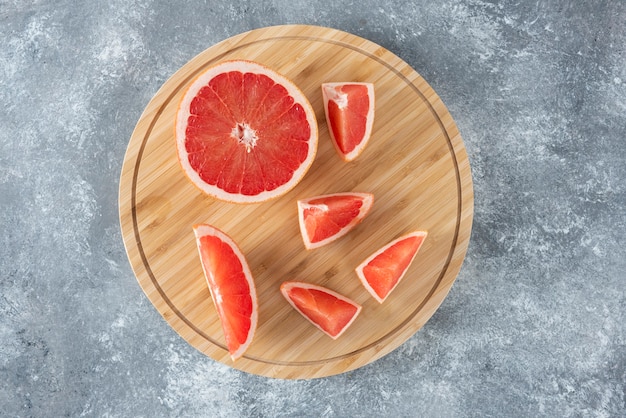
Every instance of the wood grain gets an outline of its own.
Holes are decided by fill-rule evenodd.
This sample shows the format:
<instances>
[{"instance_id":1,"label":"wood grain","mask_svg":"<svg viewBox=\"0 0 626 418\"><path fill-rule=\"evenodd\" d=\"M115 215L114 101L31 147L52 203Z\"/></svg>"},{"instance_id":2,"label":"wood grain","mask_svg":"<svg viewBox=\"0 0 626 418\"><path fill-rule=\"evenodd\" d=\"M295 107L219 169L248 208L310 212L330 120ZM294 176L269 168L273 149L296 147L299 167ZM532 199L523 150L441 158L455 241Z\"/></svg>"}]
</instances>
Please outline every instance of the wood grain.
<instances>
[{"instance_id":1,"label":"wood grain","mask_svg":"<svg viewBox=\"0 0 626 418\"><path fill-rule=\"evenodd\" d=\"M462 139L453 120L439 97L415 70L391 52L367 40L337 30L311 26L291 25L258 29L230 38L202 52L179 70L161 88L147 106L130 139L121 174L119 204L121 228L130 263L145 294L170 325L192 346L214 359L241 370L265 376L295 379L328 376L361 367L392 351L419 330L443 301L460 270L469 242L473 212L473 195L470 168ZM314 163L302 182L287 194L269 202L245 205L223 203L202 194L185 178L177 159L173 130L175 111L186 86L205 68L227 59L255 60L287 76L299 86L314 107L320 131L319 148ZM228 233L245 253L256 281L260 307L259 324L254 341L244 357L233 363L228 355L217 316L208 291L197 254L192 227L196 223L210 223ZM371 142L355 162L345 163L334 153L324 117L320 84L335 81L358 81L375 83L376 113ZM296 207L297 198L344 191L371 192L376 197L371 212L359 226L344 238L316 250L306 251L299 235ZM323 285L347 296L364 306L359 317L339 340L333 341L295 312L281 296L279 286L284 280L298 280ZM368 295L353 270L368 255L396 237L417 229L428 230L428 237L403 281L382 305Z\"/></svg>"}]
</instances>

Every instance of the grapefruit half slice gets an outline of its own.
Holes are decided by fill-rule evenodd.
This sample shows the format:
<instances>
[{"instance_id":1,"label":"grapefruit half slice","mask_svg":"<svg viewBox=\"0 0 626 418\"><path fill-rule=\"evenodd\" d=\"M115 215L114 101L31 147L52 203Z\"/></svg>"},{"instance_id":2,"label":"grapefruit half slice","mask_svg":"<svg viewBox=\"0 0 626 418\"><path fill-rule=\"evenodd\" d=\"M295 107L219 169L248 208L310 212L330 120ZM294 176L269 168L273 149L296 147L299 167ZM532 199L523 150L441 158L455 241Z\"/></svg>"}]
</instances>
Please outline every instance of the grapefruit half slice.
<instances>
[{"instance_id":1,"label":"grapefruit half slice","mask_svg":"<svg viewBox=\"0 0 626 418\"><path fill-rule=\"evenodd\" d=\"M343 83L335 82L322 84L322 89L325 114L330 136L337 152L344 161L348 162L353 160L359 156L366 146L370 138L374 120L374 87L372 83Z\"/></svg>"},{"instance_id":2,"label":"grapefruit half slice","mask_svg":"<svg viewBox=\"0 0 626 418\"><path fill-rule=\"evenodd\" d=\"M202 266L209 290L220 320L229 353L233 361L241 357L252 342L258 322L258 305L255 284L249 267L242 252L231 238L223 232L210 225L201 224L193 226Z\"/></svg>"},{"instance_id":3,"label":"grapefruit half slice","mask_svg":"<svg viewBox=\"0 0 626 418\"><path fill-rule=\"evenodd\" d=\"M255 203L279 196L289 191L303 178L313 161L317 150L318 130L314 111L306 97L295 84L282 75L260 64L251 61L237 60L223 62L208 69L192 82L182 97L175 121L175 136L179 161L184 172L194 185L210 196L226 201L240 203Z\"/></svg>"},{"instance_id":4,"label":"grapefruit half slice","mask_svg":"<svg viewBox=\"0 0 626 418\"><path fill-rule=\"evenodd\" d=\"M415 231L394 240L378 250L364 261L356 268L356 272L362 283L371 295L381 304L397 286L405 274L427 236L427 232L423 231Z\"/></svg>"},{"instance_id":5,"label":"grapefruit half slice","mask_svg":"<svg viewBox=\"0 0 626 418\"><path fill-rule=\"evenodd\" d=\"M336 339L345 332L348 327L352 324L362 309L361 305L338 293L324 287L308 283L293 281L282 282L280 288L281 292L292 307L319 329L334 339Z\"/></svg>"},{"instance_id":6,"label":"grapefruit half slice","mask_svg":"<svg viewBox=\"0 0 626 418\"><path fill-rule=\"evenodd\" d=\"M301 234L306 249L314 249L327 244L345 235L362 221L372 207L374 198L373 194L349 192L324 195L303 199L297 201L299 222Z\"/></svg>"}]
</instances>

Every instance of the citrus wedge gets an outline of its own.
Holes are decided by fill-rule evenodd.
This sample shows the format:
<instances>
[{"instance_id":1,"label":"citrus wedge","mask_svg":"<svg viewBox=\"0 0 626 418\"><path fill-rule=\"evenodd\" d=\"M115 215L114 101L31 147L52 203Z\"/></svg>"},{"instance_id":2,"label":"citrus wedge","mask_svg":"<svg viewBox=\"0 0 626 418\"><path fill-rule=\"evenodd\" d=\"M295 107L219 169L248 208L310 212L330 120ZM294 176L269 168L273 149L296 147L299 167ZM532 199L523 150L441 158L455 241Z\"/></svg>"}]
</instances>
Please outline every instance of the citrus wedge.
<instances>
[{"instance_id":1,"label":"citrus wedge","mask_svg":"<svg viewBox=\"0 0 626 418\"><path fill-rule=\"evenodd\" d=\"M225 201L240 203L255 203L282 195L294 187L304 176L313 162L317 150L318 130L314 111L306 97L295 84L282 75L260 64L250 61L237 60L223 62L208 69L190 84L182 97L175 121L175 135L180 166L191 182L206 194Z\"/></svg>"},{"instance_id":2,"label":"citrus wedge","mask_svg":"<svg viewBox=\"0 0 626 418\"><path fill-rule=\"evenodd\" d=\"M377 251L360 264L355 270L362 283L371 295L381 304L397 286L405 274L427 236L427 232L423 231L415 231L399 238L389 243Z\"/></svg>"},{"instance_id":3,"label":"citrus wedge","mask_svg":"<svg viewBox=\"0 0 626 418\"><path fill-rule=\"evenodd\" d=\"M258 321L258 305L255 285L251 272L243 254L233 240L223 232L211 225L202 224L193 226L202 266L209 290L220 320L229 353L233 361L241 357L252 342Z\"/></svg>"},{"instance_id":4,"label":"citrus wedge","mask_svg":"<svg viewBox=\"0 0 626 418\"><path fill-rule=\"evenodd\" d=\"M280 288L281 292L292 307L319 329L334 339L337 339L355 320L362 308L359 304L342 295L324 287L308 283L293 281L282 282Z\"/></svg>"},{"instance_id":5,"label":"citrus wedge","mask_svg":"<svg viewBox=\"0 0 626 418\"><path fill-rule=\"evenodd\" d=\"M322 90L325 114L330 136L337 152L342 159L347 162L351 161L358 157L367 145L371 135L374 119L374 86L370 83L341 83L335 82L322 84Z\"/></svg>"},{"instance_id":6,"label":"citrus wedge","mask_svg":"<svg viewBox=\"0 0 626 418\"><path fill-rule=\"evenodd\" d=\"M303 199L297 201L299 222L301 234L306 249L314 249L327 244L345 235L363 220L372 207L374 196L369 193L361 193L350 192L324 195Z\"/></svg>"}]
</instances>

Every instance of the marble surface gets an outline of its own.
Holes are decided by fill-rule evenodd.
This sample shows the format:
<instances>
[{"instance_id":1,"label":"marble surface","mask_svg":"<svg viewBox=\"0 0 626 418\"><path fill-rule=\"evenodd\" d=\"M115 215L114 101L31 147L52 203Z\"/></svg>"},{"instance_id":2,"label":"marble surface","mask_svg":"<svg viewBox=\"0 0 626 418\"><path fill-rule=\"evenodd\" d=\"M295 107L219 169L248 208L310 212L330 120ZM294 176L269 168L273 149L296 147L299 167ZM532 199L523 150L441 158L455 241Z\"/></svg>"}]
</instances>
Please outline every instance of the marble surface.
<instances>
[{"instance_id":1,"label":"marble surface","mask_svg":"<svg viewBox=\"0 0 626 418\"><path fill-rule=\"evenodd\" d=\"M382 2L274 0L218 2L15 0L0 0L0 347L0 416L226 416L578 416L611 417L626 416L626 298L626 9L625 1L548 1L524 2L391 0ZM188 60L215 42L253 28L286 23L314 24L348 31L384 46L412 65L437 90L458 124L472 164L476 200L473 235L465 264L447 299L425 327L391 354L361 369L325 379L290 381L264 378L233 370L202 355L183 341L156 312L136 282L125 253L118 223L117 196L121 165L130 134L144 107L163 82Z\"/></svg>"}]
</instances>

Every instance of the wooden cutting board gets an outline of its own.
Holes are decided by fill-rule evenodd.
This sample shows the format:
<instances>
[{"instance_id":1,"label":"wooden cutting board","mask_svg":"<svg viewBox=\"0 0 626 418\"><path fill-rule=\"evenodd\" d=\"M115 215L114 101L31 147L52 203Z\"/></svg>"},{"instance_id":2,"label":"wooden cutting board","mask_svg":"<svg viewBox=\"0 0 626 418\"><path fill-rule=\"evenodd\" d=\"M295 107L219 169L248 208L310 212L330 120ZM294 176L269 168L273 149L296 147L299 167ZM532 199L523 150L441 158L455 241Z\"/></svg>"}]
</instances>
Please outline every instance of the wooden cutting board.
<instances>
[{"instance_id":1,"label":"wooden cutting board","mask_svg":"<svg viewBox=\"0 0 626 418\"><path fill-rule=\"evenodd\" d=\"M473 211L473 194L469 162L458 128L439 97L417 72L391 52L367 40L337 30L313 26L287 25L254 30L228 39L205 50L176 72L161 88L147 106L130 139L121 174L119 204L121 228L130 263L145 294L170 325L194 347L214 359L240 370L266 376L295 379L328 376L361 367L397 348L423 326L446 297L460 269L469 243ZM302 182L283 197L267 202L249 205L228 204L203 195L185 178L177 159L173 129L176 107L188 84L206 68L227 59L255 60L289 77L305 93L315 110L320 132L318 156ZM254 340L244 357L233 363L228 354L218 319L201 268L191 225L208 222L228 233L240 245L254 274L259 300L259 324ZM345 164L336 154L327 133L320 83L334 81L361 81L375 84L376 113L371 143L356 161ZM317 250L306 251L299 235L296 206L297 198L344 191L372 192L375 196L374 206L362 224L343 238ZM294 311L280 295L279 284L286 280L299 280L323 285L349 297L364 306L359 317L339 340L332 340ZM354 272L354 268L371 253L398 236L416 229L426 230L430 234L402 282L382 305L369 296Z\"/></svg>"}]
</instances>

